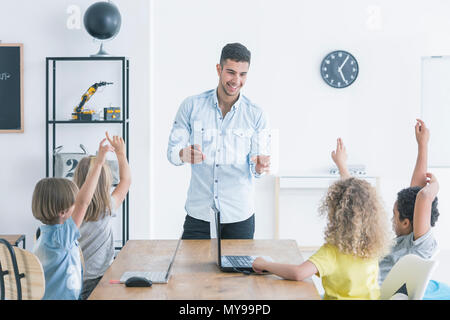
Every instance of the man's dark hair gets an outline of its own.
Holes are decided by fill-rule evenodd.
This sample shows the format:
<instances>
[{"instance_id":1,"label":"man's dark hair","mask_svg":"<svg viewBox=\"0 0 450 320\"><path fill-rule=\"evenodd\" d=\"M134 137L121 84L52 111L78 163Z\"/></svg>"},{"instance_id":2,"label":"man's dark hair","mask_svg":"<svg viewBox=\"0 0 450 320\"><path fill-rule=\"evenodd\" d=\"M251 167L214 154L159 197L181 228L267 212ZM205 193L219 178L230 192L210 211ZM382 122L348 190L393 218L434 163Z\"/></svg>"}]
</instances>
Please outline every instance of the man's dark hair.
<instances>
[{"instance_id":1,"label":"man's dark hair","mask_svg":"<svg viewBox=\"0 0 450 320\"><path fill-rule=\"evenodd\" d=\"M411 225L413 224L414 210L415 205L416 197L418 193L422 188L417 186L406 188L397 193L397 208L399 212L399 216L400 220L404 220L406 218L410 220ZM433 228L439 216L439 212L437 206L438 200L436 196L432 203L431 214L431 219L430 223Z\"/></svg>"},{"instance_id":2,"label":"man's dark hair","mask_svg":"<svg viewBox=\"0 0 450 320\"><path fill-rule=\"evenodd\" d=\"M238 62L248 62L250 65L251 54L249 50L243 45L239 43L231 43L223 47L220 59L220 63L222 67L224 62L224 61L228 59Z\"/></svg>"}]
</instances>

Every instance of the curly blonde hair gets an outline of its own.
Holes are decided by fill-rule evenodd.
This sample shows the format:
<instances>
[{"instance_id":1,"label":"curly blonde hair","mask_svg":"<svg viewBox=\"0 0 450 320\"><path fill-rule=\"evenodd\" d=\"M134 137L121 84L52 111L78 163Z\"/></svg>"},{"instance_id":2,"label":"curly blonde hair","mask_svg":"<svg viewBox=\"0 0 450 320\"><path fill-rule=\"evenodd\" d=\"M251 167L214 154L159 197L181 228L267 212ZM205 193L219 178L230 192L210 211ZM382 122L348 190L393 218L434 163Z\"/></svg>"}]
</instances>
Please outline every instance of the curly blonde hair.
<instances>
[{"instance_id":1,"label":"curly blonde hair","mask_svg":"<svg viewBox=\"0 0 450 320\"><path fill-rule=\"evenodd\" d=\"M350 254L362 258L378 258L386 254L389 249L391 236L386 212L383 208L375 190L367 181L351 177L347 179L337 181L329 187L327 194L321 205L319 210L322 215L327 215L327 226L325 232L325 242L335 246L344 254Z\"/></svg>"}]
</instances>

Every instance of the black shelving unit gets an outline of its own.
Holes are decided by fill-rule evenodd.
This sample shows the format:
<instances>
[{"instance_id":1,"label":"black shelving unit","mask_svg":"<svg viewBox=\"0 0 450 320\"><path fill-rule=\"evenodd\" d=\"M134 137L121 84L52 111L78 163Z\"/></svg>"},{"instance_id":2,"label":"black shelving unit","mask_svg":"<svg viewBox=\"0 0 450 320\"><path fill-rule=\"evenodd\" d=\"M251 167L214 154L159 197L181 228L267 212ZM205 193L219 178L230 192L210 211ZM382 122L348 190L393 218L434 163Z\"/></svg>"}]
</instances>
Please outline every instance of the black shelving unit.
<instances>
[{"instance_id":1,"label":"black shelving unit","mask_svg":"<svg viewBox=\"0 0 450 320\"><path fill-rule=\"evenodd\" d=\"M46 60L46 177L55 176L55 160L54 151L56 147L56 129L57 125L65 125L90 124L95 125L101 124L122 125L122 137L124 138L126 146L126 156L129 161L129 59L126 57L47 57ZM107 121L101 120L91 121L69 120L61 120L55 119L56 111L56 68L59 63L73 62L74 61L121 61L122 93L122 116L121 120ZM129 240L129 195L128 193L122 206L122 246ZM50 85L50 72L52 72L52 82ZM51 144L50 141L50 129L52 132ZM50 110L52 110L52 115L50 119ZM50 160L51 164L52 172L50 172ZM116 247L116 250L120 250L121 247ZM49 91L51 87L51 98Z\"/></svg>"}]
</instances>

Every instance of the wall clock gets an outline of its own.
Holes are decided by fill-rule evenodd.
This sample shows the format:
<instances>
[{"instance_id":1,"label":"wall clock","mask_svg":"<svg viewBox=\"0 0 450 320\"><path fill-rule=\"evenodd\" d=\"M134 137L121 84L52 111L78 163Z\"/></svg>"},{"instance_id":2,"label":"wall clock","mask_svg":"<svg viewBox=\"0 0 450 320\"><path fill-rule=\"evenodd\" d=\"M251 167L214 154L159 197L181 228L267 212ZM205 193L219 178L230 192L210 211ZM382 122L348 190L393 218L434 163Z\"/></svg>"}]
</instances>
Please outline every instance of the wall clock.
<instances>
[{"instance_id":1,"label":"wall clock","mask_svg":"<svg viewBox=\"0 0 450 320\"><path fill-rule=\"evenodd\" d=\"M347 87L353 83L356 79L358 75L359 69L357 61L351 53L341 50L336 50L326 55L322 61L320 69L321 75L323 79L326 83L332 87L337 88L343 88Z\"/></svg>"}]
</instances>

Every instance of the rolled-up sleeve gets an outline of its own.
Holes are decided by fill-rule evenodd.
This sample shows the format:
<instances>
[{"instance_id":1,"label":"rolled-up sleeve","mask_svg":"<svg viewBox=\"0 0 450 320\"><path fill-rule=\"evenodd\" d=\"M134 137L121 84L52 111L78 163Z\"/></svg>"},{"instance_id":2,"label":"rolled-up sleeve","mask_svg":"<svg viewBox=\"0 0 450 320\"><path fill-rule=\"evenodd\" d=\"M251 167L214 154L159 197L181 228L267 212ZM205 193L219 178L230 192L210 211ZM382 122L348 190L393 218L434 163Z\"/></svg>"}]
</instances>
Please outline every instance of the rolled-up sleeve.
<instances>
[{"instance_id":1,"label":"rolled-up sleeve","mask_svg":"<svg viewBox=\"0 0 450 320\"><path fill-rule=\"evenodd\" d=\"M170 162L174 165L179 166L184 164L181 160L179 154L180 150L188 146L190 137L191 128L189 122L189 116L191 108L191 104L187 98L181 105L176 115L171 132L169 138L167 153L167 157Z\"/></svg>"}]
</instances>

